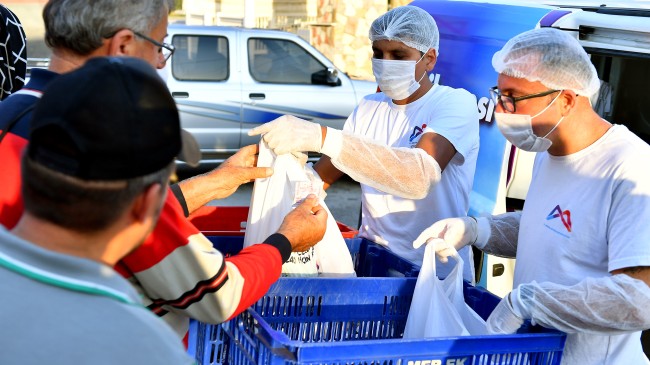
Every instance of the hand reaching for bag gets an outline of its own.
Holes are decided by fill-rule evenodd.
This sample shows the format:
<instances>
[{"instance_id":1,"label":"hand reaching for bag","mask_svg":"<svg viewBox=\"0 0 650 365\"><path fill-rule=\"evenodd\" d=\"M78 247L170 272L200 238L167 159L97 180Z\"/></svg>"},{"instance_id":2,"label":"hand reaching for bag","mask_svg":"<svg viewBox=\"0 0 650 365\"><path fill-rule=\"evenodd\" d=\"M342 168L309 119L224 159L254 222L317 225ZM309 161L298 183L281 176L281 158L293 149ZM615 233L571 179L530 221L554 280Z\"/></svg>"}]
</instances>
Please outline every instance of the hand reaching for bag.
<instances>
[{"instance_id":1,"label":"hand reaching for bag","mask_svg":"<svg viewBox=\"0 0 650 365\"><path fill-rule=\"evenodd\" d=\"M240 185L253 181L258 178L265 178L272 175L273 169L269 167L256 167L257 163L257 155L259 152L259 146L256 144L242 147L238 152L231 156L215 170L215 180L220 183L213 188L221 193L218 198L224 198L233 194Z\"/></svg>"},{"instance_id":2,"label":"hand reaching for bag","mask_svg":"<svg viewBox=\"0 0 650 365\"><path fill-rule=\"evenodd\" d=\"M241 148L238 152L231 156L217 168L203 174L197 175L179 182L178 184L182 191L189 213L191 213L213 200L226 198L234 193L241 185L259 178L264 178L272 175L273 169L269 167L256 167L258 149L258 145L250 145Z\"/></svg>"},{"instance_id":3,"label":"hand reaching for bag","mask_svg":"<svg viewBox=\"0 0 650 365\"><path fill-rule=\"evenodd\" d=\"M449 218L438 221L423 231L413 243L414 248L419 248L422 244L429 243L435 244L434 248L437 256L440 262L446 263L449 257L464 247L475 243L478 236L478 229L476 220L471 217L461 217L459 218Z\"/></svg>"},{"instance_id":4,"label":"hand reaching for bag","mask_svg":"<svg viewBox=\"0 0 650 365\"><path fill-rule=\"evenodd\" d=\"M319 204L319 200L315 195L311 194L299 205L286 215L277 233L283 234L291 243L293 252L303 252L322 240L326 230L327 224L327 211Z\"/></svg>"}]
</instances>

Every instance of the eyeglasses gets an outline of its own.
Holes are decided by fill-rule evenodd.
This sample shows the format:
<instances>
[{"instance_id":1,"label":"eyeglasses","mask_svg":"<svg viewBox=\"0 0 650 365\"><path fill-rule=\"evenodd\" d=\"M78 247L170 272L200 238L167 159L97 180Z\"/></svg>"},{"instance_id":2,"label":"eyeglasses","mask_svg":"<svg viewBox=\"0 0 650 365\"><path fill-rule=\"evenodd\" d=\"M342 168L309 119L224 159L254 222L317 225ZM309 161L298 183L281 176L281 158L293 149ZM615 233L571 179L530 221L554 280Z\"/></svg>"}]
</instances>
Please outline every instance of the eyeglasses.
<instances>
[{"instance_id":1,"label":"eyeglasses","mask_svg":"<svg viewBox=\"0 0 650 365\"><path fill-rule=\"evenodd\" d=\"M175 46L165 43L161 43L153 39L138 32L134 31L133 32L134 34L139 37L150 42L159 48L158 52L162 54L164 58L165 62L171 57L175 50Z\"/></svg>"},{"instance_id":2,"label":"eyeglasses","mask_svg":"<svg viewBox=\"0 0 650 365\"><path fill-rule=\"evenodd\" d=\"M504 95L500 92L497 86L495 86L489 89L490 94L495 104L498 103L508 112L512 113L516 112L516 102L519 101L534 98L545 96L562 90L550 90L543 92L516 97Z\"/></svg>"}]
</instances>

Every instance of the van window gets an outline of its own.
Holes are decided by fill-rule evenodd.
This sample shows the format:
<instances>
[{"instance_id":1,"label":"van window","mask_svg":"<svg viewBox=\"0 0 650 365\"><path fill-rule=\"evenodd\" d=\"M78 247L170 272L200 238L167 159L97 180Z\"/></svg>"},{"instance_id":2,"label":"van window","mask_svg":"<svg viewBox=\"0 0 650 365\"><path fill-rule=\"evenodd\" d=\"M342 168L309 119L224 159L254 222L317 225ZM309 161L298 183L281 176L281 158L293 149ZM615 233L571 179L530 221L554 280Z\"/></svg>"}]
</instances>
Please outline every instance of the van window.
<instances>
[{"instance_id":1,"label":"van window","mask_svg":"<svg viewBox=\"0 0 650 365\"><path fill-rule=\"evenodd\" d=\"M248 57L250 73L257 82L276 83L303 84L312 84L312 74L327 68L304 49L297 44L291 41L279 39L261 38L250 38L248 42Z\"/></svg>"},{"instance_id":2,"label":"van window","mask_svg":"<svg viewBox=\"0 0 650 365\"><path fill-rule=\"evenodd\" d=\"M650 84L650 55L594 49L587 49L602 81L600 91L594 105L594 109L605 119L614 123L626 125L632 131L645 141L650 144L650 106L647 89Z\"/></svg>"},{"instance_id":3,"label":"van window","mask_svg":"<svg viewBox=\"0 0 650 365\"><path fill-rule=\"evenodd\" d=\"M172 65L172 73L173 77L180 80L199 81L223 81L228 79L229 75L229 62L228 41L225 37L213 36L195 36L177 35L173 37L172 42L176 49L174 54L171 59Z\"/></svg>"}]
</instances>

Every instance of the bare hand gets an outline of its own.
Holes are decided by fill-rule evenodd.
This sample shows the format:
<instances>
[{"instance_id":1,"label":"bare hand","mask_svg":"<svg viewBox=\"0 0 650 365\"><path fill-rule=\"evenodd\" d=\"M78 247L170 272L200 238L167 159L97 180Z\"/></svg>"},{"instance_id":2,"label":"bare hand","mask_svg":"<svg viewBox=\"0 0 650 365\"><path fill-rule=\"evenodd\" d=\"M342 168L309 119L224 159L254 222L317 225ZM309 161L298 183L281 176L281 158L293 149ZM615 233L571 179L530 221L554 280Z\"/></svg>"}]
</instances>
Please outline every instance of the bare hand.
<instances>
[{"instance_id":1,"label":"bare hand","mask_svg":"<svg viewBox=\"0 0 650 365\"><path fill-rule=\"evenodd\" d=\"M321 241L325 233L327 224L327 213L319 203L318 198L311 193L304 201L286 216L278 231L286 237L291 243L293 252L302 252Z\"/></svg>"},{"instance_id":2,"label":"bare hand","mask_svg":"<svg viewBox=\"0 0 650 365\"><path fill-rule=\"evenodd\" d=\"M273 169L269 167L256 167L257 161L257 156L259 152L259 145L256 144L243 147L236 153L230 157L216 169L213 172L215 179L219 181L219 186L215 187L219 192L219 196L216 199L226 198L234 193L240 185L253 181L258 178L265 178L272 175Z\"/></svg>"},{"instance_id":3,"label":"bare hand","mask_svg":"<svg viewBox=\"0 0 650 365\"><path fill-rule=\"evenodd\" d=\"M188 210L191 213L212 200L225 198L233 194L240 185L252 181L257 178L264 178L272 175L274 169L267 167L256 167L258 150L258 145L250 145L242 148L235 154L229 158L217 168L206 173L181 181L178 185L180 186L186 202Z\"/></svg>"}]
</instances>

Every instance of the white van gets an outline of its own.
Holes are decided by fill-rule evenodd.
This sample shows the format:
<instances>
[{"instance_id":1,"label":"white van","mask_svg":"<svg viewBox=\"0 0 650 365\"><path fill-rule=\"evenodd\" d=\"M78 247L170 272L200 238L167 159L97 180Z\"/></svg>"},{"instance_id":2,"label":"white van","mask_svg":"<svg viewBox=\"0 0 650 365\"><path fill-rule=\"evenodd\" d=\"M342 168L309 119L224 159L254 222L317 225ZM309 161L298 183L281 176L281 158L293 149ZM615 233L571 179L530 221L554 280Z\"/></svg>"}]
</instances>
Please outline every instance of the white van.
<instances>
[{"instance_id":1,"label":"white van","mask_svg":"<svg viewBox=\"0 0 650 365\"><path fill-rule=\"evenodd\" d=\"M374 82L353 80L336 68L330 61L307 42L295 34L281 31L231 27L172 25L168 27L167 42L175 46L176 51L161 72L180 110L182 126L196 137L201 149L203 166L221 162L243 146L259 142L259 137L248 137L248 130L285 114L290 114L325 125L341 129L345 121L363 96L375 92L377 87Z\"/></svg>"}]
</instances>

